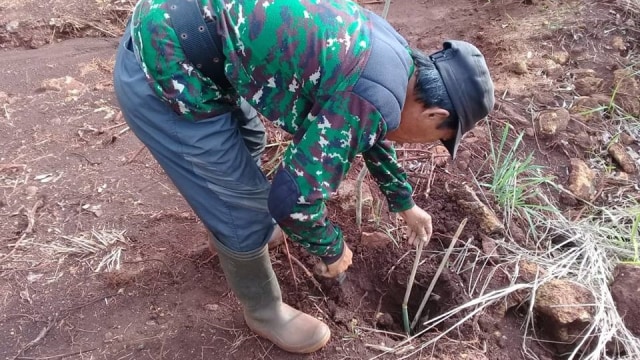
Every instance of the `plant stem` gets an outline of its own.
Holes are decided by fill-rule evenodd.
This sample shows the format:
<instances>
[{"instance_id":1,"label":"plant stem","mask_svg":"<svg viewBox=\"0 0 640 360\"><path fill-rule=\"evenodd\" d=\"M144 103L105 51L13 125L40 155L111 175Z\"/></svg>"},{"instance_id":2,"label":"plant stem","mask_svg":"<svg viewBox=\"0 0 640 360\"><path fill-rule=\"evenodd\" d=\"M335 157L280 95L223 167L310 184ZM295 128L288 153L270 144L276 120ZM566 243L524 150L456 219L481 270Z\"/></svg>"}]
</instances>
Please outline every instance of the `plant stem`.
<instances>
[{"instance_id":1,"label":"plant stem","mask_svg":"<svg viewBox=\"0 0 640 360\"><path fill-rule=\"evenodd\" d=\"M457 241L467 222L467 218L464 218L460 224L454 236L453 237L449 247L446 252L440 265L434 277L431 282L429 287L411 324L411 329L415 328L418 321L436 283L441 273L445 266L452 251L454 246Z\"/></svg>"},{"instance_id":2,"label":"plant stem","mask_svg":"<svg viewBox=\"0 0 640 360\"><path fill-rule=\"evenodd\" d=\"M418 244L415 257L413 267L409 279L404 299L402 306L403 320L405 332L410 336L410 329L408 315L408 311L407 306L412 288L415 280L415 277L420 260L423 248L425 242L418 240Z\"/></svg>"},{"instance_id":3,"label":"plant stem","mask_svg":"<svg viewBox=\"0 0 640 360\"><path fill-rule=\"evenodd\" d=\"M364 178L368 172L368 169L365 165L360 172L357 178L356 183L356 224L359 230L361 229L362 219L362 206L363 208L362 199L362 186Z\"/></svg>"}]
</instances>

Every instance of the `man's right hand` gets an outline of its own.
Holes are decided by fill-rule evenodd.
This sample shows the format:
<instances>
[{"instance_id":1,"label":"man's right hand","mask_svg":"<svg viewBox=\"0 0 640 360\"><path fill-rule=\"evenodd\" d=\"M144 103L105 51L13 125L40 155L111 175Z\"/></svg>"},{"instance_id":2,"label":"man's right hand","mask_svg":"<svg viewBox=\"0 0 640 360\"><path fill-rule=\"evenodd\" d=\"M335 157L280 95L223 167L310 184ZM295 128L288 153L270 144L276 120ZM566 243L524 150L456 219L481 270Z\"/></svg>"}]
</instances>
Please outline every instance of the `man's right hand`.
<instances>
[{"instance_id":1,"label":"man's right hand","mask_svg":"<svg viewBox=\"0 0 640 360\"><path fill-rule=\"evenodd\" d=\"M353 252L348 248L345 242L343 252L340 258L335 262L331 264L327 265L321 262L317 265L315 270L318 275L329 278L335 278L340 274L346 271L352 263Z\"/></svg>"}]
</instances>

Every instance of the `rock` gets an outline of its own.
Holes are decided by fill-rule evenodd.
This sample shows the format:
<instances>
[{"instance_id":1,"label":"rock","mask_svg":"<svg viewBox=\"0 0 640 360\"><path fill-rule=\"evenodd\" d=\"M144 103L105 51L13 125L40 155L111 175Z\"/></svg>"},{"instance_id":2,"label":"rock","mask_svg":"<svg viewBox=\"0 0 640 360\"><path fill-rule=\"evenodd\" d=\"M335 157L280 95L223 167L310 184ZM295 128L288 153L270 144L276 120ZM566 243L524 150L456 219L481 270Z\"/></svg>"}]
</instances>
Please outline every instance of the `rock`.
<instances>
[{"instance_id":1,"label":"rock","mask_svg":"<svg viewBox=\"0 0 640 360\"><path fill-rule=\"evenodd\" d=\"M570 114L566 109L562 108L557 108L553 109L545 110L539 113L537 120L538 132L541 136L552 137L558 133L566 130L570 118Z\"/></svg>"},{"instance_id":2,"label":"rock","mask_svg":"<svg viewBox=\"0 0 640 360\"><path fill-rule=\"evenodd\" d=\"M546 276L547 271L539 265L535 263L524 260L520 260L518 263L518 279L527 282L533 282L540 278Z\"/></svg>"},{"instance_id":3,"label":"rock","mask_svg":"<svg viewBox=\"0 0 640 360\"><path fill-rule=\"evenodd\" d=\"M621 143L615 143L610 146L608 150L614 161L620 166L623 171L630 174L634 174L636 171L636 166L634 161Z\"/></svg>"},{"instance_id":4,"label":"rock","mask_svg":"<svg viewBox=\"0 0 640 360\"><path fill-rule=\"evenodd\" d=\"M535 69L539 69L536 75L545 75L551 78L559 77L563 73L563 68L557 63L551 59L533 59L530 68Z\"/></svg>"},{"instance_id":5,"label":"rock","mask_svg":"<svg viewBox=\"0 0 640 360\"><path fill-rule=\"evenodd\" d=\"M535 132L534 128L530 128L530 127L525 129L525 135L527 135L529 137L535 137Z\"/></svg>"},{"instance_id":6,"label":"rock","mask_svg":"<svg viewBox=\"0 0 640 360\"><path fill-rule=\"evenodd\" d=\"M433 150L432 154L434 163L437 167L445 167L449 162L451 157L447 149L442 145L438 145L433 148Z\"/></svg>"},{"instance_id":7,"label":"rock","mask_svg":"<svg viewBox=\"0 0 640 360\"><path fill-rule=\"evenodd\" d=\"M491 262L496 266L499 262L499 255L497 245L495 240L483 234L480 234L481 238L481 243L483 252Z\"/></svg>"},{"instance_id":8,"label":"rock","mask_svg":"<svg viewBox=\"0 0 640 360\"><path fill-rule=\"evenodd\" d=\"M611 45L613 48L614 49L620 52L623 52L627 50L627 48L625 42L623 38L619 36L614 36L611 41Z\"/></svg>"},{"instance_id":9,"label":"rock","mask_svg":"<svg viewBox=\"0 0 640 360\"><path fill-rule=\"evenodd\" d=\"M533 94L534 103L538 104L543 105L546 107L556 107L560 106L560 102L557 101L554 93L552 92L548 92L538 91ZM530 123L530 121L526 122Z\"/></svg>"},{"instance_id":10,"label":"rock","mask_svg":"<svg viewBox=\"0 0 640 360\"><path fill-rule=\"evenodd\" d=\"M10 33L16 33L18 30L20 24L19 21L15 20L11 21L5 26L6 31Z\"/></svg>"},{"instance_id":11,"label":"rock","mask_svg":"<svg viewBox=\"0 0 640 360\"><path fill-rule=\"evenodd\" d=\"M640 84L636 78L632 70L628 69L620 69L615 71L614 72L614 81L615 95L614 102L624 110L624 111L633 116L640 116Z\"/></svg>"},{"instance_id":12,"label":"rock","mask_svg":"<svg viewBox=\"0 0 640 360\"><path fill-rule=\"evenodd\" d=\"M570 171L568 185L568 189L578 198L586 200L591 200L595 192L595 189L593 183L595 176L595 174L584 161L573 157L570 161Z\"/></svg>"},{"instance_id":13,"label":"rock","mask_svg":"<svg viewBox=\"0 0 640 360\"><path fill-rule=\"evenodd\" d=\"M214 311L214 312L219 310L219 305L217 304L207 304L204 306L205 310L210 311Z\"/></svg>"},{"instance_id":14,"label":"rock","mask_svg":"<svg viewBox=\"0 0 640 360\"><path fill-rule=\"evenodd\" d=\"M388 328L392 327L394 324L394 322L393 318L390 314L386 313L379 313L381 312L377 313L375 319L376 325Z\"/></svg>"},{"instance_id":15,"label":"rock","mask_svg":"<svg viewBox=\"0 0 640 360\"><path fill-rule=\"evenodd\" d=\"M465 150L458 153L456 159L456 164L459 170L461 171L465 171L468 169L470 161L471 161L471 152L467 150Z\"/></svg>"},{"instance_id":16,"label":"rock","mask_svg":"<svg viewBox=\"0 0 640 360\"><path fill-rule=\"evenodd\" d=\"M627 146L630 145L634 144L636 141L636 139L632 136L624 132L623 131L620 135L620 139L621 143Z\"/></svg>"},{"instance_id":17,"label":"rock","mask_svg":"<svg viewBox=\"0 0 640 360\"><path fill-rule=\"evenodd\" d=\"M591 69L574 69L570 71L570 76L575 80L584 79L582 78L591 77L595 77L596 73L595 70Z\"/></svg>"},{"instance_id":18,"label":"rock","mask_svg":"<svg viewBox=\"0 0 640 360\"><path fill-rule=\"evenodd\" d=\"M575 135L574 139L573 139L575 144L586 150L593 150L597 144L597 138L590 136L587 132L583 131Z\"/></svg>"},{"instance_id":19,"label":"rock","mask_svg":"<svg viewBox=\"0 0 640 360\"><path fill-rule=\"evenodd\" d=\"M456 192L457 202L467 213L477 216L481 230L489 235L494 233L503 232L504 228L502 223L488 206L481 202L473 190L468 185L464 185L464 188Z\"/></svg>"},{"instance_id":20,"label":"rock","mask_svg":"<svg viewBox=\"0 0 640 360\"><path fill-rule=\"evenodd\" d=\"M600 91L602 85L604 81L603 79L595 77L583 77L585 78L577 79L574 83L575 89L578 94L582 96L586 96L594 94Z\"/></svg>"},{"instance_id":21,"label":"rock","mask_svg":"<svg viewBox=\"0 0 640 360\"><path fill-rule=\"evenodd\" d=\"M513 123L523 125L530 125L530 121L528 120L522 115L519 112L515 107L506 102L501 102L498 108L500 112L504 114L504 115L509 121L509 123Z\"/></svg>"},{"instance_id":22,"label":"rock","mask_svg":"<svg viewBox=\"0 0 640 360\"><path fill-rule=\"evenodd\" d=\"M590 96L583 96L579 97L575 100L571 109L571 114L576 114L585 122L597 120L601 119L603 112L609 105L611 100L609 96L602 94L595 94Z\"/></svg>"},{"instance_id":23,"label":"rock","mask_svg":"<svg viewBox=\"0 0 640 360\"><path fill-rule=\"evenodd\" d=\"M590 325L593 320L594 307L589 304L594 304L594 298L592 294L589 290L578 284L572 282L561 280L552 280L539 287L536 293L535 298L534 310L537 316L541 319L540 323L546 328L554 340L570 344L578 341L581 337L581 333Z\"/></svg>"},{"instance_id":24,"label":"rock","mask_svg":"<svg viewBox=\"0 0 640 360\"><path fill-rule=\"evenodd\" d=\"M0 91L0 105L8 104L9 102L9 96L6 92Z\"/></svg>"},{"instance_id":25,"label":"rock","mask_svg":"<svg viewBox=\"0 0 640 360\"><path fill-rule=\"evenodd\" d=\"M361 240L362 244L370 248L380 248L385 246L390 243L390 239L388 235L384 233L380 232L375 232L371 233L362 231L361 236Z\"/></svg>"},{"instance_id":26,"label":"rock","mask_svg":"<svg viewBox=\"0 0 640 360\"><path fill-rule=\"evenodd\" d=\"M570 56L568 52L564 51L557 51L553 54L549 55L549 59L560 65L565 65L569 62Z\"/></svg>"},{"instance_id":27,"label":"rock","mask_svg":"<svg viewBox=\"0 0 640 360\"><path fill-rule=\"evenodd\" d=\"M340 183L340 185L335 195L331 200L334 201L345 211L355 214L356 202L357 202L356 191L356 180L346 179ZM373 202L373 198L371 190L367 184L363 182L361 188L362 192L363 222L364 220L364 214L371 211Z\"/></svg>"},{"instance_id":28,"label":"rock","mask_svg":"<svg viewBox=\"0 0 640 360\"><path fill-rule=\"evenodd\" d=\"M333 314L333 320L339 323L346 324L344 325L349 325L349 324L353 318L354 313L352 311L339 306L336 306L336 307Z\"/></svg>"},{"instance_id":29,"label":"rock","mask_svg":"<svg viewBox=\"0 0 640 360\"><path fill-rule=\"evenodd\" d=\"M516 74L521 75L527 74L529 72L528 67L526 61L522 60L518 61L516 61L512 63L509 67L509 71L510 71Z\"/></svg>"},{"instance_id":30,"label":"rock","mask_svg":"<svg viewBox=\"0 0 640 360\"><path fill-rule=\"evenodd\" d=\"M613 281L611 285L611 293L619 314L623 319L626 326L635 336L640 337L640 267L635 265L625 264L618 264L614 271Z\"/></svg>"},{"instance_id":31,"label":"rock","mask_svg":"<svg viewBox=\"0 0 640 360\"><path fill-rule=\"evenodd\" d=\"M41 85L36 91L64 91L68 97L76 98L88 91L88 87L84 84L69 76L67 76L60 78L55 78L44 80Z\"/></svg>"}]
</instances>

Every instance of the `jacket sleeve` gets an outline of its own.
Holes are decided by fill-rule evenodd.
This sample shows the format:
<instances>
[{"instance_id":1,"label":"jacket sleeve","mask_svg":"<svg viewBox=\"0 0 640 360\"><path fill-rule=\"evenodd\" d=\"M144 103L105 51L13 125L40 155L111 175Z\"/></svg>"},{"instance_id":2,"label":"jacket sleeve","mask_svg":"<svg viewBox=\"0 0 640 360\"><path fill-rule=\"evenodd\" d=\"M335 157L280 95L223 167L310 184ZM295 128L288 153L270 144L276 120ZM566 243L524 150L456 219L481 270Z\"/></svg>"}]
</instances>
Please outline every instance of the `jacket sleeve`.
<instances>
[{"instance_id":1,"label":"jacket sleeve","mask_svg":"<svg viewBox=\"0 0 640 360\"><path fill-rule=\"evenodd\" d=\"M363 157L367 167L378 184L381 191L387 199L390 211L397 212L407 210L414 206L415 204L412 198L412 188L407 180L407 176L397 160L396 152L390 142L380 138L370 149L363 153Z\"/></svg>"},{"instance_id":2,"label":"jacket sleeve","mask_svg":"<svg viewBox=\"0 0 640 360\"><path fill-rule=\"evenodd\" d=\"M336 261L343 252L343 237L340 229L329 220L325 203L336 190L357 154L367 150L376 143L383 127L381 116L370 103L350 92L343 92L333 95L326 101L312 109L295 134L292 143L285 153L282 164L273 181L269 199L269 207L271 214L288 236L305 247L309 252L322 258L325 263L329 264Z\"/></svg>"}]
</instances>

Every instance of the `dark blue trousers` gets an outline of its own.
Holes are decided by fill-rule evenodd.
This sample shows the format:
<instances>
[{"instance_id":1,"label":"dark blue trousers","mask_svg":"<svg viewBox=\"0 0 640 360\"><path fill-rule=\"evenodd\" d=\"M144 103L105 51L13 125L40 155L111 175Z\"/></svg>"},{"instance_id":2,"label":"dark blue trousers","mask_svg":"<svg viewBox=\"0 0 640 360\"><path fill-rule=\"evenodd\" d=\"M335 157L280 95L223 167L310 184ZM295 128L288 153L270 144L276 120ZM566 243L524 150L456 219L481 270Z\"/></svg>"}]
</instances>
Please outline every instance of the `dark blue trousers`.
<instances>
[{"instance_id":1,"label":"dark blue trousers","mask_svg":"<svg viewBox=\"0 0 640 360\"><path fill-rule=\"evenodd\" d=\"M261 248L268 242L274 227L267 205L270 185L258 164L266 142L265 128L255 110L245 102L234 111L208 119L194 122L184 119L157 97L148 84L144 73L131 48L130 32L128 27L118 47L114 72L114 85L118 101L124 116L133 132L147 147L183 196L206 226L221 243L233 252L249 252Z\"/></svg>"}]
</instances>

